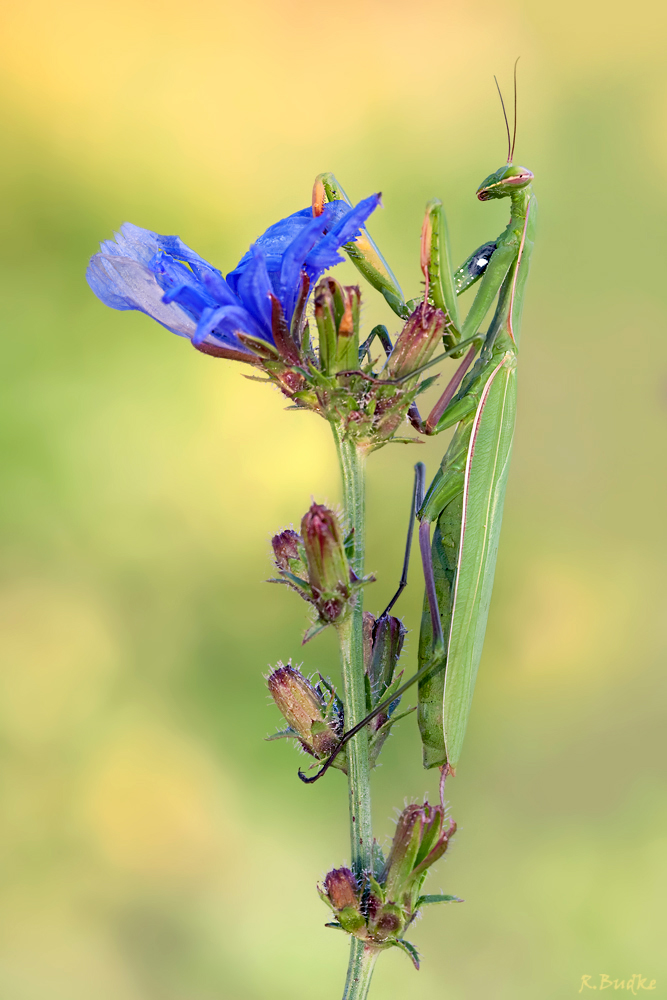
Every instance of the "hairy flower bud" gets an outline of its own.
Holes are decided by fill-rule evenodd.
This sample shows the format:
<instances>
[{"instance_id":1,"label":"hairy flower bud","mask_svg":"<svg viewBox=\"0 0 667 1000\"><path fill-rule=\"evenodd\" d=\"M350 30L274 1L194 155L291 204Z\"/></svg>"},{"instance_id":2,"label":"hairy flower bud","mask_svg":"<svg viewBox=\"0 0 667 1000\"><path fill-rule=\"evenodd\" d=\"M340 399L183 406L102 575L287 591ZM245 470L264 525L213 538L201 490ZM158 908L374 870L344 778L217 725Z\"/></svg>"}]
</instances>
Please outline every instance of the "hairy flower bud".
<instances>
[{"instance_id":1,"label":"hairy flower bud","mask_svg":"<svg viewBox=\"0 0 667 1000\"><path fill-rule=\"evenodd\" d=\"M401 898L405 893L410 894L415 884L421 884L422 878L428 868L445 853L450 839L457 827L452 821L445 823L442 805L432 806L426 802L422 805L413 804L406 807L400 815L383 875L383 885L388 897L395 899Z\"/></svg>"},{"instance_id":2,"label":"hairy flower bud","mask_svg":"<svg viewBox=\"0 0 667 1000\"><path fill-rule=\"evenodd\" d=\"M443 313L429 304L422 302L410 316L399 336L388 363L388 377L393 379L405 377L428 362L435 350L442 336L445 324L445 317Z\"/></svg>"},{"instance_id":3,"label":"hairy flower bud","mask_svg":"<svg viewBox=\"0 0 667 1000\"><path fill-rule=\"evenodd\" d=\"M279 665L268 678L268 688L273 699L289 726L305 750L316 757L326 757L338 747L339 740L332 723L325 718L326 706L324 699L319 693L298 670L289 665Z\"/></svg>"},{"instance_id":4,"label":"hairy flower bud","mask_svg":"<svg viewBox=\"0 0 667 1000\"><path fill-rule=\"evenodd\" d=\"M381 696L390 686L394 678L395 669L400 656L407 631L399 619L389 615L384 615L372 625L371 642L368 657L365 661L365 669L370 681L372 693L377 697Z\"/></svg>"},{"instance_id":5,"label":"hairy flower bud","mask_svg":"<svg viewBox=\"0 0 667 1000\"><path fill-rule=\"evenodd\" d=\"M319 890L322 897L331 907L334 912L341 927L349 933L355 933L365 926L366 920L362 912L359 890L355 877L349 868L343 867L329 872L325 878L323 890Z\"/></svg>"},{"instance_id":6,"label":"hairy flower bud","mask_svg":"<svg viewBox=\"0 0 667 1000\"><path fill-rule=\"evenodd\" d=\"M289 528L273 536L272 543L276 565L280 570L292 570L292 561L300 561L299 544L301 540L299 535L294 531Z\"/></svg>"},{"instance_id":7,"label":"hairy flower bud","mask_svg":"<svg viewBox=\"0 0 667 1000\"><path fill-rule=\"evenodd\" d=\"M308 578L321 617L327 621L335 621L341 617L350 594L350 568L345 551L341 528L335 514L329 509L314 502L301 521L301 531L308 570Z\"/></svg>"},{"instance_id":8,"label":"hairy flower bud","mask_svg":"<svg viewBox=\"0 0 667 1000\"><path fill-rule=\"evenodd\" d=\"M334 909L340 910L350 906L360 908L357 881L349 868L343 867L330 871L327 875L324 882L327 893Z\"/></svg>"}]
</instances>

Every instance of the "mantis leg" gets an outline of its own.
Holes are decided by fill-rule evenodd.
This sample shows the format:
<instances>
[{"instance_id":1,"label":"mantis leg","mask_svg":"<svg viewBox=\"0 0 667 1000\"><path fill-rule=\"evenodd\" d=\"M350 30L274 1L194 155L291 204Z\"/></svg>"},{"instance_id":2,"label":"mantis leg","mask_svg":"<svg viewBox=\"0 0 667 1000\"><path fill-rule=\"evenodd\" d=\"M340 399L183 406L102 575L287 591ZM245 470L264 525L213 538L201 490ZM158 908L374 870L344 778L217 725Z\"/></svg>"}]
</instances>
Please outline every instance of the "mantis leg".
<instances>
[{"instance_id":1,"label":"mantis leg","mask_svg":"<svg viewBox=\"0 0 667 1000\"><path fill-rule=\"evenodd\" d=\"M355 241L345 244L344 249L361 274L382 294L389 305L398 316L406 319L410 314L404 299L402 291L397 280L376 244L364 227ZM332 173L323 173L316 178L314 192L320 192L313 202L325 201L341 200L351 205L350 200Z\"/></svg>"},{"instance_id":2,"label":"mantis leg","mask_svg":"<svg viewBox=\"0 0 667 1000\"><path fill-rule=\"evenodd\" d=\"M407 580L415 518L423 503L424 499L425 465L420 462L415 465L415 473L413 491L410 509L410 516L402 572L399 585L394 595L380 617L383 618L388 615L407 584Z\"/></svg>"},{"instance_id":3,"label":"mantis leg","mask_svg":"<svg viewBox=\"0 0 667 1000\"><path fill-rule=\"evenodd\" d=\"M389 358L393 349L393 346L386 327L382 324L378 324L371 332L366 340L359 346L359 363L362 363L365 355L368 354L370 361L370 348L374 339L377 338L380 342L385 352L387 358Z\"/></svg>"}]
</instances>

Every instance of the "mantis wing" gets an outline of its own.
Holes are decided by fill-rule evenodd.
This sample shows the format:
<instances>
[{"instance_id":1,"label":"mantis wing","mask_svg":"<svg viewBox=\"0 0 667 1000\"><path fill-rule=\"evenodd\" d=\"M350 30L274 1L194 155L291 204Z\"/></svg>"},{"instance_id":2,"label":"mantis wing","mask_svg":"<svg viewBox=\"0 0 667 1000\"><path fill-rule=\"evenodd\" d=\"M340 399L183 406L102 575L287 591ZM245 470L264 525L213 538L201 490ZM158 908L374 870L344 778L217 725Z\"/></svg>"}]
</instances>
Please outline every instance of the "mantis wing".
<instances>
[{"instance_id":1,"label":"mantis wing","mask_svg":"<svg viewBox=\"0 0 667 1000\"><path fill-rule=\"evenodd\" d=\"M516 358L509 350L489 376L475 414L464 478L463 506L458 556L458 569L454 585L443 699L443 728L447 762L453 769L457 765L468 719L476 677L482 650L493 584L516 413Z\"/></svg>"}]
</instances>

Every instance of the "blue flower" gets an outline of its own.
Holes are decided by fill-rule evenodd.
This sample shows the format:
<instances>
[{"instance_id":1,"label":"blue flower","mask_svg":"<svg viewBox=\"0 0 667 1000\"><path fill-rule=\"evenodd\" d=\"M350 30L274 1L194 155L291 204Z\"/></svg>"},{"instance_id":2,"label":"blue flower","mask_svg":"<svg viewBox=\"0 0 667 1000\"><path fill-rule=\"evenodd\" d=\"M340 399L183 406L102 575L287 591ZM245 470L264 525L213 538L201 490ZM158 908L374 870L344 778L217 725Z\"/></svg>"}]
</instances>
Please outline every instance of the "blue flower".
<instances>
[{"instance_id":1,"label":"blue flower","mask_svg":"<svg viewBox=\"0 0 667 1000\"><path fill-rule=\"evenodd\" d=\"M122 310L140 310L155 319L172 332L190 339L195 347L206 353L253 363L258 359L251 346L269 345L285 356L280 331L289 330L296 310L324 271L343 260L338 250L358 236L367 218L380 202L380 195L372 195L353 207L342 201L330 201L316 217L308 207L272 225L253 245L227 277L184 244L178 236L164 236L125 222L113 240L106 240L90 261L86 277L94 293L108 306Z\"/></svg>"}]
</instances>

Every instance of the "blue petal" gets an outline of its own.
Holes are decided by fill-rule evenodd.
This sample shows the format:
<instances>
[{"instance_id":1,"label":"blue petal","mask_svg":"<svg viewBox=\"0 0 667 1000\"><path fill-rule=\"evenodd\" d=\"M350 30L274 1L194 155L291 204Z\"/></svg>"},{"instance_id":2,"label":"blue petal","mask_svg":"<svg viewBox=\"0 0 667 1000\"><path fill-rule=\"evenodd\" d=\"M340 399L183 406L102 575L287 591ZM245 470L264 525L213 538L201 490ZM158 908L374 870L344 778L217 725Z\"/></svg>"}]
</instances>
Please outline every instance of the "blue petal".
<instances>
[{"instance_id":1,"label":"blue petal","mask_svg":"<svg viewBox=\"0 0 667 1000\"><path fill-rule=\"evenodd\" d=\"M302 228L312 220L312 208L305 208L272 225L255 241L254 246L260 249L264 255L269 273L279 271L283 253ZM251 248L241 259L235 268L227 276L227 281L235 292L239 278L252 261L253 253Z\"/></svg>"},{"instance_id":2,"label":"blue petal","mask_svg":"<svg viewBox=\"0 0 667 1000\"><path fill-rule=\"evenodd\" d=\"M98 253L91 259L86 275L88 283L95 294L108 306L122 310L139 310L152 317L172 332L190 338L195 335L196 323L175 303L164 303L162 290L153 273L144 263L129 257Z\"/></svg>"},{"instance_id":3,"label":"blue petal","mask_svg":"<svg viewBox=\"0 0 667 1000\"><path fill-rule=\"evenodd\" d=\"M280 282L279 295L288 325L291 320L298 292L300 274L307 257L330 224L333 211L328 204L319 217L312 218L291 243L283 255L280 271Z\"/></svg>"},{"instance_id":4,"label":"blue petal","mask_svg":"<svg viewBox=\"0 0 667 1000\"><path fill-rule=\"evenodd\" d=\"M266 331L264 338L273 342L272 331L272 307L269 295L274 292L267 270L264 256L261 250L255 246L251 248L252 258L248 265L238 278L237 291L243 305Z\"/></svg>"},{"instance_id":5,"label":"blue petal","mask_svg":"<svg viewBox=\"0 0 667 1000\"><path fill-rule=\"evenodd\" d=\"M240 304L238 299L221 274L216 270L202 272L202 281L208 292L216 302L221 305L236 305Z\"/></svg>"},{"instance_id":6,"label":"blue petal","mask_svg":"<svg viewBox=\"0 0 667 1000\"><path fill-rule=\"evenodd\" d=\"M174 258L178 260L184 261L192 265L195 271L202 270L215 270L210 263L190 248L177 236L161 235L157 235L160 248Z\"/></svg>"},{"instance_id":7,"label":"blue petal","mask_svg":"<svg viewBox=\"0 0 667 1000\"><path fill-rule=\"evenodd\" d=\"M216 298L210 294L204 282L199 279L192 271L190 266L174 259L161 250L148 265L155 274L158 283L165 293L163 301L167 303L177 301L192 317L195 321L199 320L202 310L207 307L215 307L218 303Z\"/></svg>"},{"instance_id":8,"label":"blue petal","mask_svg":"<svg viewBox=\"0 0 667 1000\"><path fill-rule=\"evenodd\" d=\"M107 240L100 244L101 252L107 256L118 256L130 258L147 265L160 248L158 234L126 222L120 227L120 231L114 234L115 240Z\"/></svg>"},{"instance_id":9,"label":"blue petal","mask_svg":"<svg viewBox=\"0 0 667 1000\"><path fill-rule=\"evenodd\" d=\"M356 238L359 234L364 222L380 203L380 195L376 194L368 197L346 212L307 256L305 262L312 281L323 271L344 259L336 252L340 247Z\"/></svg>"},{"instance_id":10,"label":"blue petal","mask_svg":"<svg viewBox=\"0 0 667 1000\"><path fill-rule=\"evenodd\" d=\"M223 306L216 309L206 309L202 315L193 338L193 344L198 345L212 335L219 340L241 350L246 350L236 336L237 332L246 333L259 339L268 340L266 333L253 318L248 311L238 306Z\"/></svg>"},{"instance_id":11,"label":"blue petal","mask_svg":"<svg viewBox=\"0 0 667 1000\"><path fill-rule=\"evenodd\" d=\"M201 294L202 290L202 286L196 287L189 284L183 284L174 288L170 288L163 296L162 302L167 303L176 302L196 322L198 322L204 310L208 308L215 307L216 303L212 302L210 296Z\"/></svg>"}]
</instances>

